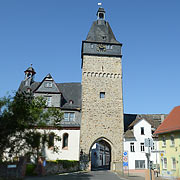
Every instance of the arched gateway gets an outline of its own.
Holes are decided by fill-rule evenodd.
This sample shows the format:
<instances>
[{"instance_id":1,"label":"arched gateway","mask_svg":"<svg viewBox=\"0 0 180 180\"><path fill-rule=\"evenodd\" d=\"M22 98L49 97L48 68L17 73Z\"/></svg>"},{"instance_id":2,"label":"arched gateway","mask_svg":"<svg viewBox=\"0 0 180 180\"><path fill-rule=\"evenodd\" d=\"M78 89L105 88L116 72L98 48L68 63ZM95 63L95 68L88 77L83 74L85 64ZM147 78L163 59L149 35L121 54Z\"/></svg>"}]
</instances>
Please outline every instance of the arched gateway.
<instances>
[{"instance_id":1,"label":"arched gateway","mask_svg":"<svg viewBox=\"0 0 180 180\"><path fill-rule=\"evenodd\" d=\"M110 170L122 170L122 162L123 140L123 133L124 129L123 120L123 109L122 86L122 77L121 50L122 44L117 41L113 33L109 24L105 19L105 11L103 8L99 8L97 15L98 16L97 21L94 21L91 28L85 41L82 42L82 113L81 124L80 147L80 161L81 169L91 169L91 155L92 147L96 142L100 142L101 146L103 142L109 145L110 153Z\"/></svg>"},{"instance_id":2,"label":"arched gateway","mask_svg":"<svg viewBox=\"0 0 180 180\"><path fill-rule=\"evenodd\" d=\"M91 162L91 170L110 170L111 162L111 148L112 144L106 138L100 137L102 138L97 139L93 144L90 149L89 155Z\"/></svg>"}]
</instances>

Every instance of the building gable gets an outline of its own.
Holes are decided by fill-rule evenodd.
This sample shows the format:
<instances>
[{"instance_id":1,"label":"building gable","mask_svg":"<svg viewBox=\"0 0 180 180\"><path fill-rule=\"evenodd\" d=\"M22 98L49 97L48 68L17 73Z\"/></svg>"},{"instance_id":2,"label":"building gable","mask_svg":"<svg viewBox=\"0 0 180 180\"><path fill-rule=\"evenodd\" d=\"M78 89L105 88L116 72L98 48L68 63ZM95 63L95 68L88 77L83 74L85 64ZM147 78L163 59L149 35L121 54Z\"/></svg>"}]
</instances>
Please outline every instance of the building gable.
<instances>
[{"instance_id":1,"label":"building gable","mask_svg":"<svg viewBox=\"0 0 180 180\"><path fill-rule=\"evenodd\" d=\"M143 118L144 119L141 119L134 124L134 128L136 126L141 126L142 125L143 126L147 124L148 126L148 123L151 127L151 125L147 120Z\"/></svg>"},{"instance_id":2,"label":"building gable","mask_svg":"<svg viewBox=\"0 0 180 180\"><path fill-rule=\"evenodd\" d=\"M57 86L54 80L50 74L48 74L42 81L39 85L34 91L34 93L51 93L60 94L60 91Z\"/></svg>"}]
</instances>

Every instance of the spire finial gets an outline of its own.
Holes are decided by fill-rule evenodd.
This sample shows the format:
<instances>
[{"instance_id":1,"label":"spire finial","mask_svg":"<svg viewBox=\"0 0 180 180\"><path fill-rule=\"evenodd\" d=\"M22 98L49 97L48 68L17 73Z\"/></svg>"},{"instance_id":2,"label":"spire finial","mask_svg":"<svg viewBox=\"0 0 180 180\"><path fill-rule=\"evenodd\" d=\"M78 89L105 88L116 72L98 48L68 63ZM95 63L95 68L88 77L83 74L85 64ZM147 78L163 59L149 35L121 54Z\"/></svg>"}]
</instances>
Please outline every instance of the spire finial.
<instances>
[{"instance_id":1,"label":"spire finial","mask_svg":"<svg viewBox=\"0 0 180 180\"><path fill-rule=\"evenodd\" d=\"M102 8L102 4L100 1L98 4L99 8L97 14L97 19L100 20L98 19L102 20L105 20L105 11L103 7Z\"/></svg>"},{"instance_id":2,"label":"spire finial","mask_svg":"<svg viewBox=\"0 0 180 180\"><path fill-rule=\"evenodd\" d=\"M98 6L102 6L102 3L100 2L99 1Z\"/></svg>"}]
</instances>

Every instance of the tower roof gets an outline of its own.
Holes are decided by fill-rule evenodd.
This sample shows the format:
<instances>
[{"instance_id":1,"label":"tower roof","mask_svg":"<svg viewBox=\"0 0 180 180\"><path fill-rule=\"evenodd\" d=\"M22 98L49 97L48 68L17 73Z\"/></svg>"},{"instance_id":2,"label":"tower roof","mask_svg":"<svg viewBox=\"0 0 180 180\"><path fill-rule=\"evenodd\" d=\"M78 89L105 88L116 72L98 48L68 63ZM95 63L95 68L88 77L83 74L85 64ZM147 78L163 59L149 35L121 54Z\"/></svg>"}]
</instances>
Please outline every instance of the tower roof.
<instances>
[{"instance_id":1,"label":"tower roof","mask_svg":"<svg viewBox=\"0 0 180 180\"><path fill-rule=\"evenodd\" d=\"M100 7L98 10L97 15L98 17L96 21L94 21L87 36L86 41L93 42L98 42L111 43L120 44L116 39L108 22L106 21L105 20L105 12L104 8Z\"/></svg>"},{"instance_id":2,"label":"tower roof","mask_svg":"<svg viewBox=\"0 0 180 180\"><path fill-rule=\"evenodd\" d=\"M31 66L27 68L24 72L32 72L32 74L36 74L36 73L33 67L32 68L32 64Z\"/></svg>"}]
</instances>

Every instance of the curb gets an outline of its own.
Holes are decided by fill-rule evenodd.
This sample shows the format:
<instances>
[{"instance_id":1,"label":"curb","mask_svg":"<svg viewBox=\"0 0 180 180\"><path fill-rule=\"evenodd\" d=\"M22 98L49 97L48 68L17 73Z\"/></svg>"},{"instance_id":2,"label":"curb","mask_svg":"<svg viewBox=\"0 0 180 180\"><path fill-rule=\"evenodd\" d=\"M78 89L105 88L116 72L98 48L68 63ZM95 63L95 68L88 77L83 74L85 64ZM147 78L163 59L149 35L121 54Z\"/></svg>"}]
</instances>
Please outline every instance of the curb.
<instances>
[{"instance_id":1,"label":"curb","mask_svg":"<svg viewBox=\"0 0 180 180\"><path fill-rule=\"evenodd\" d=\"M83 173L87 173L89 171L77 171L75 172L69 172L57 174L58 175L62 176L63 175L67 175L76 174L80 173L78 174Z\"/></svg>"}]
</instances>

